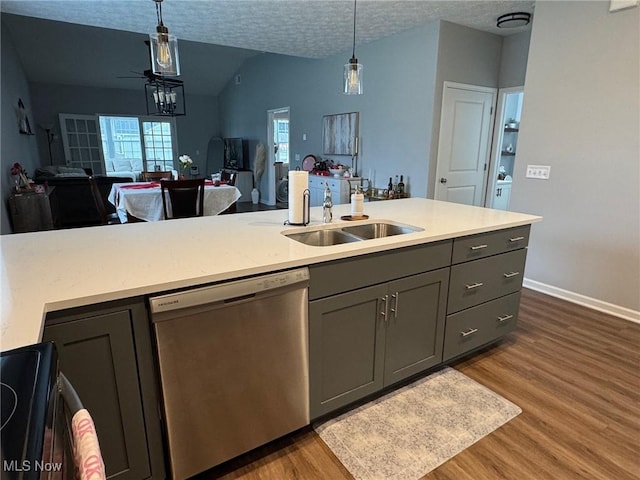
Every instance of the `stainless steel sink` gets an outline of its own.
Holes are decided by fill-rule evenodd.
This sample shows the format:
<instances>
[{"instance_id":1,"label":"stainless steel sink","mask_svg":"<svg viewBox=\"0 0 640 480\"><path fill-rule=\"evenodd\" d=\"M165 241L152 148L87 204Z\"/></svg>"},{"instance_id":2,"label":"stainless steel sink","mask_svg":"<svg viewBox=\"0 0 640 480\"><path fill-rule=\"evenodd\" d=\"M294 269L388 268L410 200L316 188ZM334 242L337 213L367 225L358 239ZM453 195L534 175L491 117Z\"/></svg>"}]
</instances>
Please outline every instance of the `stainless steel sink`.
<instances>
[{"instance_id":1,"label":"stainless steel sink","mask_svg":"<svg viewBox=\"0 0 640 480\"><path fill-rule=\"evenodd\" d=\"M377 223L373 223L358 225L347 227L343 227L342 231L359 237L363 239L372 239L404 234L411 233L423 230L422 228L378 222Z\"/></svg>"},{"instance_id":2,"label":"stainless steel sink","mask_svg":"<svg viewBox=\"0 0 640 480\"><path fill-rule=\"evenodd\" d=\"M422 231L422 228L406 225L400 225L387 222L375 222L343 227L326 228L292 233L282 233L287 237L310 246L329 246L360 241L410 233Z\"/></svg>"},{"instance_id":3,"label":"stainless steel sink","mask_svg":"<svg viewBox=\"0 0 640 480\"><path fill-rule=\"evenodd\" d=\"M360 241L362 239L344 233L339 229L327 229L323 230L316 230L298 233L285 234L287 237L310 246L328 246L341 244Z\"/></svg>"}]
</instances>

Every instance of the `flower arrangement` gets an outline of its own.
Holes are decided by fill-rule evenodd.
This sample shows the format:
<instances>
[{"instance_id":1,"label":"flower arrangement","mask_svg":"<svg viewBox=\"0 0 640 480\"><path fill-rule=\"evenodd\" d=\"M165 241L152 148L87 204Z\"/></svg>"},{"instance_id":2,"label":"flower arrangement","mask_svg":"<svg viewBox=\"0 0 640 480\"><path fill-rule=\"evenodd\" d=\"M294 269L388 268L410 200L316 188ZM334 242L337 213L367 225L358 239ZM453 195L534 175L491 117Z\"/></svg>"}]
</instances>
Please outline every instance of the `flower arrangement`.
<instances>
[{"instance_id":1,"label":"flower arrangement","mask_svg":"<svg viewBox=\"0 0 640 480\"><path fill-rule=\"evenodd\" d=\"M193 162L189 155L181 155L179 156L180 168L183 170L185 170L191 166Z\"/></svg>"},{"instance_id":2,"label":"flower arrangement","mask_svg":"<svg viewBox=\"0 0 640 480\"><path fill-rule=\"evenodd\" d=\"M12 165L10 172L14 178L15 184L15 188L19 191L21 186L23 186L30 189L29 181L27 177L27 173L25 169L21 165L20 163L16 162Z\"/></svg>"}]
</instances>

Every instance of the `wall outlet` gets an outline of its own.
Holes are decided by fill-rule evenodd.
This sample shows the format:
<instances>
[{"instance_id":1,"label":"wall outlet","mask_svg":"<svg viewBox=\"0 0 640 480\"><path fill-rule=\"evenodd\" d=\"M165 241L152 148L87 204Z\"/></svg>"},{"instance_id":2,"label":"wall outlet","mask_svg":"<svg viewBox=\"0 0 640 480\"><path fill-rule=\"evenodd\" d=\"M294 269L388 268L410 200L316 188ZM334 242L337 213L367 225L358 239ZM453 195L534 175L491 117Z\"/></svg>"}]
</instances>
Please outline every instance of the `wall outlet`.
<instances>
[{"instance_id":1,"label":"wall outlet","mask_svg":"<svg viewBox=\"0 0 640 480\"><path fill-rule=\"evenodd\" d=\"M549 179L550 175L550 166L534 165L527 165L526 178L543 179Z\"/></svg>"},{"instance_id":2,"label":"wall outlet","mask_svg":"<svg viewBox=\"0 0 640 480\"><path fill-rule=\"evenodd\" d=\"M199 174L199 169L198 165L192 165L190 168L190 174L195 176Z\"/></svg>"},{"instance_id":3,"label":"wall outlet","mask_svg":"<svg viewBox=\"0 0 640 480\"><path fill-rule=\"evenodd\" d=\"M295 157L295 161L298 162L300 161L300 154L297 154L296 152L294 159Z\"/></svg>"}]
</instances>

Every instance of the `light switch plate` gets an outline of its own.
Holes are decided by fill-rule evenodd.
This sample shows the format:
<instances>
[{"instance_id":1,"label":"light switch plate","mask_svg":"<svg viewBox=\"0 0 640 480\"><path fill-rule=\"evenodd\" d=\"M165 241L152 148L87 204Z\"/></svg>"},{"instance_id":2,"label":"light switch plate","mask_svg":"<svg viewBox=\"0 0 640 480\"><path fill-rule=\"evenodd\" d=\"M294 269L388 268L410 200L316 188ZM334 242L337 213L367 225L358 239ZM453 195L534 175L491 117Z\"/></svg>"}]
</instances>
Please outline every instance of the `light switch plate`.
<instances>
[{"instance_id":1,"label":"light switch plate","mask_svg":"<svg viewBox=\"0 0 640 480\"><path fill-rule=\"evenodd\" d=\"M527 165L526 178L542 179L549 180L550 172L550 166L536 165Z\"/></svg>"}]
</instances>

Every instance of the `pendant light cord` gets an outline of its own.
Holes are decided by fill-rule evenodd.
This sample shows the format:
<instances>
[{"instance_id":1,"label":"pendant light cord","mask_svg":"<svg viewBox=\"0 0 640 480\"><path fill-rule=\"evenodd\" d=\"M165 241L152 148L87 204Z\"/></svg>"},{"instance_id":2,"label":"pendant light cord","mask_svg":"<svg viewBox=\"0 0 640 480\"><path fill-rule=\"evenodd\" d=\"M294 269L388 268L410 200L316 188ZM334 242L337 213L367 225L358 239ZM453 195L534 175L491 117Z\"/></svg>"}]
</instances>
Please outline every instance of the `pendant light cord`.
<instances>
[{"instance_id":1,"label":"pendant light cord","mask_svg":"<svg viewBox=\"0 0 640 480\"><path fill-rule=\"evenodd\" d=\"M158 1L159 0L154 0L156 3L156 11L157 15L158 25L163 26L162 17L162 13L161 8L162 10L161 3L162 5L162 0Z\"/></svg>"},{"instance_id":2,"label":"pendant light cord","mask_svg":"<svg viewBox=\"0 0 640 480\"><path fill-rule=\"evenodd\" d=\"M354 5L353 24L353 48L352 57L355 58L355 51L356 31L356 4L357 0L354 0Z\"/></svg>"}]
</instances>

